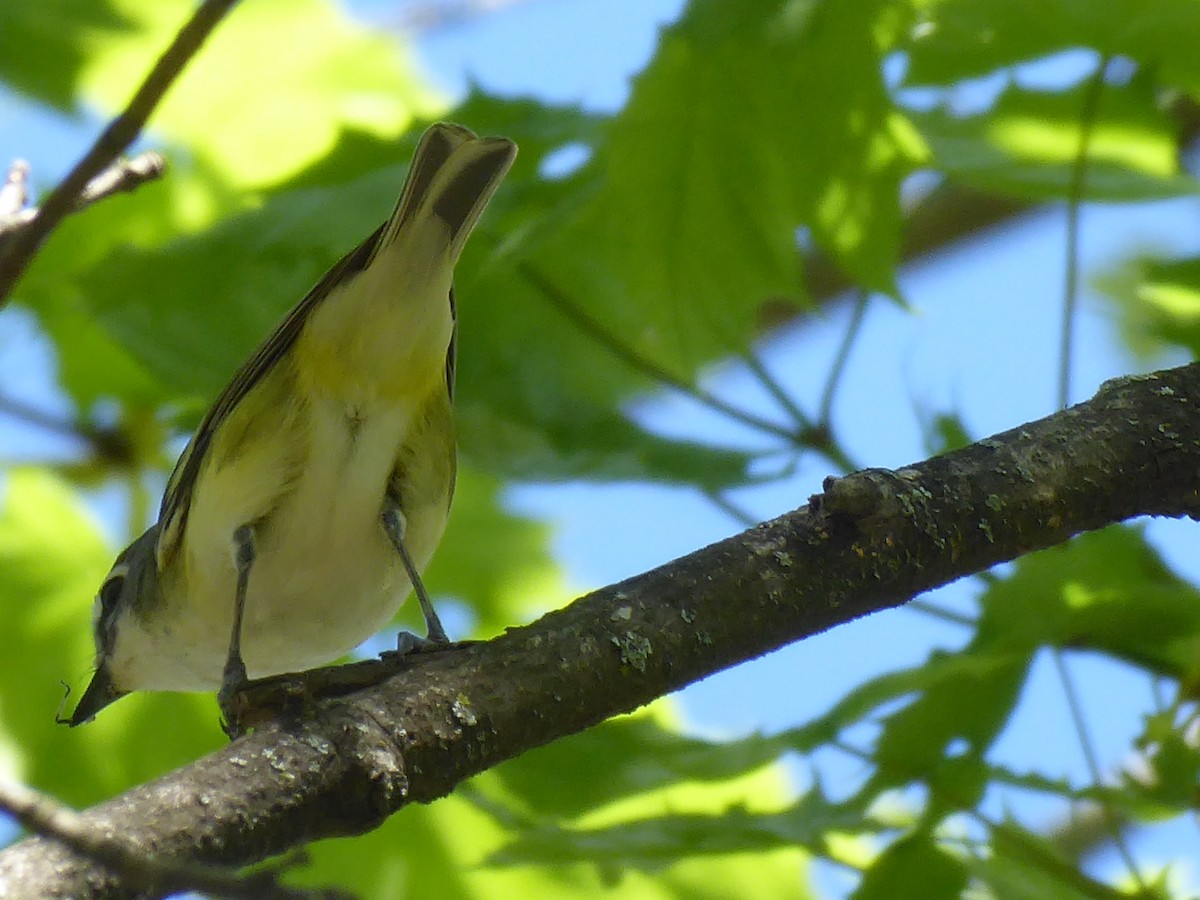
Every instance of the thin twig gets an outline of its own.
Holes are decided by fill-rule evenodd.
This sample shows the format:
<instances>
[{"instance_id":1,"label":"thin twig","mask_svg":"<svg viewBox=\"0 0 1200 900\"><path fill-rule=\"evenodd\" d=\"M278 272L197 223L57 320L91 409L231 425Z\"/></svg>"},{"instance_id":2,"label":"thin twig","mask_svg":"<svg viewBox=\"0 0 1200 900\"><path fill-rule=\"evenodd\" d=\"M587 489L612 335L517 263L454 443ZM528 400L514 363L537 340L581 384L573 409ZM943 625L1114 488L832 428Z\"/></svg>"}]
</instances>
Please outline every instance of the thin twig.
<instances>
[{"instance_id":1,"label":"thin twig","mask_svg":"<svg viewBox=\"0 0 1200 900\"><path fill-rule=\"evenodd\" d=\"M0 394L0 415L5 415L52 433L86 442L91 441L91 435L84 426L52 415L44 410L38 409L8 395Z\"/></svg>"},{"instance_id":2,"label":"thin twig","mask_svg":"<svg viewBox=\"0 0 1200 900\"><path fill-rule=\"evenodd\" d=\"M159 178L165 170L165 160L157 151L147 151L129 159L119 159L88 183L70 212L78 212L97 202L117 193L130 192L146 182ZM10 168L6 183L0 190L0 252L23 230L33 227L42 212L39 207L24 207L27 198L26 189L29 166L22 160L16 160Z\"/></svg>"},{"instance_id":3,"label":"thin twig","mask_svg":"<svg viewBox=\"0 0 1200 900\"><path fill-rule=\"evenodd\" d=\"M959 613L927 600L915 599L906 604L905 608L910 609L940 620L969 628L974 628L978 626L978 622L975 618Z\"/></svg>"},{"instance_id":4,"label":"thin twig","mask_svg":"<svg viewBox=\"0 0 1200 900\"><path fill-rule=\"evenodd\" d=\"M1058 647L1052 647L1052 657L1064 694L1073 726L1076 731L1087 768L1094 784L1099 788L1102 784L1102 779L1099 760L1085 718L1077 685L1065 658L1064 651ZM1113 846L1140 892L1149 895L1149 888L1142 875L1128 843L1118 815L1107 798L1101 798L1099 805L1105 826L1113 842ZM1073 811L1070 819L1075 818Z\"/></svg>"},{"instance_id":5,"label":"thin twig","mask_svg":"<svg viewBox=\"0 0 1200 900\"><path fill-rule=\"evenodd\" d=\"M739 354L751 372L755 375L759 382L793 420L799 428L810 428L813 424L793 398L768 369L754 349L750 348Z\"/></svg>"},{"instance_id":6,"label":"thin twig","mask_svg":"<svg viewBox=\"0 0 1200 900\"><path fill-rule=\"evenodd\" d=\"M818 409L818 423L829 428L833 404L837 389L849 358L850 352L861 328L869 298L867 292L859 290L851 318L830 370Z\"/></svg>"},{"instance_id":7,"label":"thin twig","mask_svg":"<svg viewBox=\"0 0 1200 900\"><path fill-rule=\"evenodd\" d=\"M704 494L713 505L736 521L744 528L752 527L758 520L746 510L729 499L725 492L714 489L705 489Z\"/></svg>"},{"instance_id":8,"label":"thin twig","mask_svg":"<svg viewBox=\"0 0 1200 900\"><path fill-rule=\"evenodd\" d=\"M204 0L151 70L123 112L108 125L85 155L48 196L31 224L17 233L0 254L0 305L8 297L40 246L66 215L74 209L91 181L105 171L138 136L149 117L171 85L236 0Z\"/></svg>"},{"instance_id":9,"label":"thin twig","mask_svg":"<svg viewBox=\"0 0 1200 900\"><path fill-rule=\"evenodd\" d=\"M136 461L136 455L129 436L125 430L119 426L109 427L97 426L84 422L70 421L57 417L5 394L0 394L0 415L7 416L57 435L86 442L100 459L119 468L134 468Z\"/></svg>"},{"instance_id":10,"label":"thin twig","mask_svg":"<svg viewBox=\"0 0 1200 900\"><path fill-rule=\"evenodd\" d=\"M1074 334L1078 303L1080 217L1089 161L1088 153L1109 60L1107 56L1102 58L1097 70L1086 87L1080 118L1079 142L1068 188L1066 235L1066 266L1060 344L1060 367L1058 381L1058 408L1064 408L1070 403L1070 384Z\"/></svg>"},{"instance_id":11,"label":"thin twig","mask_svg":"<svg viewBox=\"0 0 1200 900\"><path fill-rule=\"evenodd\" d=\"M144 183L159 178L165 170L166 163L162 155L155 151L146 151L128 159L119 159L88 182L79 201L75 206L76 211L114 194L133 191Z\"/></svg>"},{"instance_id":12,"label":"thin twig","mask_svg":"<svg viewBox=\"0 0 1200 900\"><path fill-rule=\"evenodd\" d=\"M638 353L583 310L566 294L530 264L522 262L518 267L520 273L538 289L550 302L582 331L631 367L657 382L672 388L705 406L749 427L780 438L795 446L802 446L801 433L731 405L702 388L691 384Z\"/></svg>"},{"instance_id":13,"label":"thin twig","mask_svg":"<svg viewBox=\"0 0 1200 900\"><path fill-rule=\"evenodd\" d=\"M277 868L244 876L215 867L171 861L140 852L114 835L101 835L74 810L45 795L19 784L0 781L0 806L28 830L63 843L71 849L120 874L126 884L160 892L201 891L213 896L241 900L313 900L317 898L349 898L349 893L333 890L307 890L280 885L276 880Z\"/></svg>"},{"instance_id":14,"label":"thin twig","mask_svg":"<svg viewBox=\"0 0 1200 900\"><path fill-rule=\"evenodd\" d=\"M590 315L565 292L555 285L530 264L523 262L518 265L518 271L539 290L563 314L584 333L636 371L661 384L674 389L702 405L748 427L782 439L793 449L815 451L846 472L854 471L859 468L842 447L834 440L828 428L821 424L806 425L790 428L735 406L700 387L688 382L640 354Z\"/></svg>"},{"instance_id":15,"label":"thin twig","mask_svg":"<svg viewBox=\"0 0 1200 900\"><path fill-rule=\"evenodd\" d=\"M1075 328L1079 296L1079 249L1080 219L1089 164L1089 152L1110 57L1103 56L1086 87L1080 117L1079 143L1072 169L1068 192L1065 259L1066 267L1064 290L1058 385L1058 407L1065 408L1070 401L1070 386ZM1100 786L1102 777L1099 761L1083 712L1078 690L1061 648L1053 647L1052 655L1085 762L1094 783ZM1114 847L1140 891L1145 893L1148 889L1116 816L1109 803L1100 802L1112 838Z\"/></svg>"}]
</instances>

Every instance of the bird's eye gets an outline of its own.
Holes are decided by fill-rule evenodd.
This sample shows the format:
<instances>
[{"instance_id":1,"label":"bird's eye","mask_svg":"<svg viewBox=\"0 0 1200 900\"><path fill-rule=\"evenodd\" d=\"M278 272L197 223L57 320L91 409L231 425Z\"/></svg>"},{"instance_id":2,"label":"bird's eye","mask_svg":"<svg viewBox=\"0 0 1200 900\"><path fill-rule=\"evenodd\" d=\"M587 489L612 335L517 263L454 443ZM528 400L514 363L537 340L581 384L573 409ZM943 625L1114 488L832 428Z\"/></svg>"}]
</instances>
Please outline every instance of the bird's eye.
<instances>
[{"instance_id":1,"label":"bird's eye","mask_svg":"<svg viewBox=\"0 0 1200 900\"><path fill-rule=\"evenodd\" d=\"M123 590L129 567L122 562L113 567L98 591L93 608L93 632L98 654L102 654L112 647L117 605Z\"/></svg>"},{"instance_id":2,"label":"bird's eye","mask_svg":"<svg viewBox=\"0 0 1200 900\"><path fill-rule=\"evenodd\" d=\"M125 580L128 574L128 566L121 564L114 567L105 580L99 590L97 597L98 604L97 609L98 618L102 620L109 618L114 610L121 593Z\"/></svg>"}]
</instances>

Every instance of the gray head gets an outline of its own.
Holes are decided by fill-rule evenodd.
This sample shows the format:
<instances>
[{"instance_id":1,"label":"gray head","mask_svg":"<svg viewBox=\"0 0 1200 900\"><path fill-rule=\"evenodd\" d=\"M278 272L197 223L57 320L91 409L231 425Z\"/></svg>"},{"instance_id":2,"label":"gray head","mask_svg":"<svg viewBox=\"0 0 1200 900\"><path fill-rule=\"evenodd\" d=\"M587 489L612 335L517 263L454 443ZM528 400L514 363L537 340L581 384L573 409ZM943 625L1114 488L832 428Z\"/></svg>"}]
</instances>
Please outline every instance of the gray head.
<instances>
[{"instance_id":1,"label":"gray head","mask_svg":"<svg viewBox=\"0 0 1200 900\"><path fill-rule=\"evenodd\" d=\"M126 694L114 680L109 663L117 638L117 622L124 613L137 611L157 587L157 562L154 554L160 528L156 523L121 552L101 586L94 602L93 626L96 651L94 675L70 718L64 721L73 727L89 721L103 708Z\"/></svg>"}]
</instances>

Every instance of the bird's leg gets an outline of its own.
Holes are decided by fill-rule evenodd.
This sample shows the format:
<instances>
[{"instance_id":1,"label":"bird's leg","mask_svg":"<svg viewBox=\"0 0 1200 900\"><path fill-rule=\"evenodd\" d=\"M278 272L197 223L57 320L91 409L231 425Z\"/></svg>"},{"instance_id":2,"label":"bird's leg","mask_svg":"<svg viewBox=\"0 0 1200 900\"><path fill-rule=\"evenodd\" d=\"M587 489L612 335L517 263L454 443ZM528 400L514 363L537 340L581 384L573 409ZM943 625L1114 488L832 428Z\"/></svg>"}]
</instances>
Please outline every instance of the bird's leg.
<instances>
[{"instance_id":1,"label":"bird's leg","mask_svg":"<svg viewBox=\"0 0 1200 900\"><path fill-rule=\"evenodd\" d=\"M241 654L241 636L249 574L255 559L255 535L253 526L248 524L238 528L233 534L234 553L237 581L232 629L227 657L223 673L222 684L217 696L224 720L222 726L228 736L235 739L244 730L239 727L237 711L233 704L233 698L248 682L247 671Z\"/></svg>"},{"instance_id":2,"label":"bird's leg","mask_svg":"<svg viewBox=\"0 0 1200 900\"><path fill-rule=\"evenodd\" d=\"M423 639L406 631L399 632L397 639L397 653L405 654L430 645L449 644L449 639L437 615L412 558L407 549L404 539L406 519L396 498L390 491L385 497L382 515L382 523L385 533L400 556L417 597L426 622L427 636Z\"/></svg>"}]
</instances>

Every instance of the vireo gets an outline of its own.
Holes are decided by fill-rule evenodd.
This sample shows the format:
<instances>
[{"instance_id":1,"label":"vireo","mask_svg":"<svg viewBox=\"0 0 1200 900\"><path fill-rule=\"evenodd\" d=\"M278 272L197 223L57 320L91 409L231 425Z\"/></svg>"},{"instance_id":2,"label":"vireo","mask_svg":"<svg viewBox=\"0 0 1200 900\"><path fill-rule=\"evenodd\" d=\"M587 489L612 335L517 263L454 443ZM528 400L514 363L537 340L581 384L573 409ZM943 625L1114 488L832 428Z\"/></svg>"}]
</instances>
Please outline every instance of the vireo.
<instances>
[{"instance_id":1,"label":"vireo","mask_svg":"<svg viewBox=\"0 0 1200 900\"><path fill-rule=\"evenodd\" d=\"M422 135L399 199L389 219L361 245L340 260L291 311L235 375L205 416L172 472L156 522L121 553L99 591L94 607L95 673L68 723L77 726L126 693L137 690L218 691L223 707L247 679L312 668L344 655L387 623L413 587L420 600L430 643L448 640L419 579L445 528L457 470L452 410L456 327L452 271L469 235L514 159L516 146L504 138L480 138L464 127L442 123Z\"/></svg>"}]
</instances>

